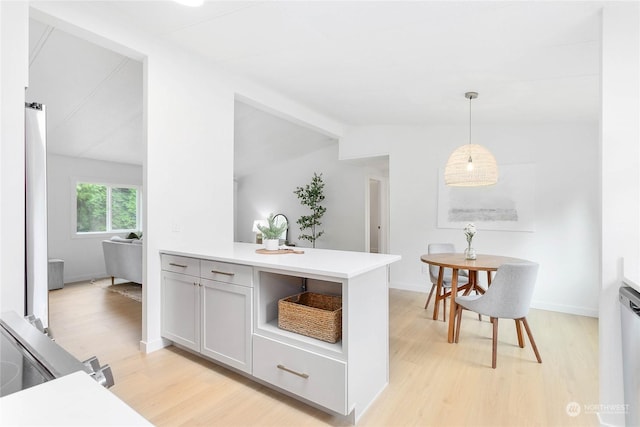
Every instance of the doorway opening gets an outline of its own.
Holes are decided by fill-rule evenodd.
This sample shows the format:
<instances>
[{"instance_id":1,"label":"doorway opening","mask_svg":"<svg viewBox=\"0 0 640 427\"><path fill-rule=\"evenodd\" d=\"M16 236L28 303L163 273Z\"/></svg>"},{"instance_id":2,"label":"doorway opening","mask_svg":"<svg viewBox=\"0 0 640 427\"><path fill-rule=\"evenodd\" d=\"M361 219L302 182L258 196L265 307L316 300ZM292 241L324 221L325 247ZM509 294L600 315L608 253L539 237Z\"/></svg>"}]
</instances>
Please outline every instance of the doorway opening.
<instances>
[{"instance_id":1,"label":"doorway opening","mask_svg":"<svg viewBox=\"0 0 640 427\"><path fill-rule=\"evenodd\" d=\"M29 20L29 86L25 93L25 101L46 105L47 143L48 232L45 238L49 258L62 263L62 286L45 291L48 297L66 305L59 312L65 313L51 329L53 335L69 326L77 326L80 318L82 327L91 328L93 323L99 329L107 318L130 325L137 349L141 338L144 298L140 283L136 289L121 287L111 293L111 277L107 277L102 241L115 237L126 239L131 234L142 235L146 222L146 198L144 194L146 143L143 103L144 66L141 57L135 58L99 45L73 34L75 27L55 24L43 15ZM80 189L88 186L97 188L90 201L98 220L86 230L82 227L79 213ZM119 278L115 283L144 282L145 260L141 253L138 269L140 276ZM122 313L122 307L110 303L118 297L126 298L124 305L137 304L132 315ZM102 186L105 190L104 205L105 228L100 227L102 207L98 201ZM77 289L82 286L94 290L81 297ZM103 301L94 299L97 294L109 295ZM118 206L122 216L115 217L114 206ZM61 298L62 292L70 298ZM130 216L133 209L135 220Z\"/></svg>"},{"instance_id":2,"label":"doorway opening","mask_svg":"<svg viewBox=\"0 0 640 427\"><path fill-rule=\"evenodd\" d=\"M372 253L389 253L389 208L388 185L388 173L383 176L376 175L369 176L365 185L365 251ZM384 159L388 165L388 157Z\"/></svg>"}]
</instances>

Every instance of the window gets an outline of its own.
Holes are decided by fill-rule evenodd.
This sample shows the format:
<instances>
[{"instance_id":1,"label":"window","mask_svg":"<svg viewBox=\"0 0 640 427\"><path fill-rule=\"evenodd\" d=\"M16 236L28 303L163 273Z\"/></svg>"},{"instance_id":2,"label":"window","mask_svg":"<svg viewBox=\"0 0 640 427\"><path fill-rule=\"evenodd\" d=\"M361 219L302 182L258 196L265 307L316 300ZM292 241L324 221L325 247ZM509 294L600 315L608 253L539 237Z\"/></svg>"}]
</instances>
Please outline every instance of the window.
<instances>
[{"instance_id":1,"label":"window","mask_svg":"<svg viewBox=\"0 0 640 427\"><path fill-rule=\"evenodd\" d=\"M134 186L114 186L102 184L80 182L76 183L76 233L94 233L120 231L134 231L140 229L140 201L139 188Z\"/></svg>"}]
</instances>

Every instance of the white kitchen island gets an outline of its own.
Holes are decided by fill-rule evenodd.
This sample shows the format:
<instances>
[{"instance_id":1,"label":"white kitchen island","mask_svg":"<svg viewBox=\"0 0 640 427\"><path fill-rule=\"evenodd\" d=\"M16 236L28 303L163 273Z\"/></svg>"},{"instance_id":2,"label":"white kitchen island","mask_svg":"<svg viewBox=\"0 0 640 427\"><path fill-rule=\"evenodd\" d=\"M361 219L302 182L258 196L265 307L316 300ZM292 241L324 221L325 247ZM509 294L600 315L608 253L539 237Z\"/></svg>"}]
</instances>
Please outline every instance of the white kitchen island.
<instances>
[{"instance_id":1,"label":"white kitchen island","mask_svg":"<svg viewBox=\"0 0 640 427\"><path fill-rule=\"evenodd\" d=\"M162 269L162 336L176 344L227 366L277 390L331 413L340 414L355 423L386 386L389 378L388 265L401 259L396 255L391 255L303 248L304 254L258 254L259 244L235 243L229 251L217 253L192 253L168 250L161 251ZM335 343L329 343L278 328L278 300L305 291L342 296L342 339Z\"/></svg>"}]
</instances>

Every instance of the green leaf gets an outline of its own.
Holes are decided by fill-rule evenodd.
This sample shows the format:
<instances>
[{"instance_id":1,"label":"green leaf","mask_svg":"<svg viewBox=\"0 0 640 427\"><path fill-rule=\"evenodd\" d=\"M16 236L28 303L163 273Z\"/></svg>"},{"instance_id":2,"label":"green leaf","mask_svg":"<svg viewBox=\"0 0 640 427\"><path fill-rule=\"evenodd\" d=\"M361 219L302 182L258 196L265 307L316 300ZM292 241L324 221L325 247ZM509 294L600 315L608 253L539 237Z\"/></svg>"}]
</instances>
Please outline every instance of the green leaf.
<instances>
[{"instance_id":1,"label":"green leaf","mask_svg":"<svg viewBox=\"0 0 640 427\"><path fill-rule=\"evenodd\" d=\"M309 240L315 248L315 242L325 231L316 231L316 226L321 225L320 218L326 213L326 208L319 204L325 199L323 191L325 185L322 179L322 174L318 174L314 172L311 182L303 187L297 187L294 191L303 206L307 206L311 211L311 215L303 215L297 220L297 224L300 225L300 231L311 229L311 234L303 234L299 235L299 239Z\"/></svg>"},{"instance_id":2,"label":"green leaf","mask_svg":"<svg viewBox=\"0 0 640 427\"><path fill-rule=\"evenodd\" d=\"M275 224L275 217L272 212L267 219L268 224L269 225L265 226L258 224L257 227L261 232L264 239L278 239L283 232L287 229L287 224L285 223L278 225Z\"/></svg>"}]
</instances>

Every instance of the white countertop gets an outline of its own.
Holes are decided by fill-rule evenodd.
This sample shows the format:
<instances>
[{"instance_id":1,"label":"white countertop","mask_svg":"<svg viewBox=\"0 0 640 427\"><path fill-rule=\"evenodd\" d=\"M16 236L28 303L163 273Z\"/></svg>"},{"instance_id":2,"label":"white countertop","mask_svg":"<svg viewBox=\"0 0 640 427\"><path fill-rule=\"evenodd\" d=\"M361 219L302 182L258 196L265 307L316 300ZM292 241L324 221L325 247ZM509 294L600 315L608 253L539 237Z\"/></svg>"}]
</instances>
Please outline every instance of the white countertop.
<instances>
[{"instance_id":1,"label":"white countertop","mask_svg":"<svg viewBox=\"0 0 640 427\"><path fill-rule=\"evenodd\" d=\"M266 268L343 278L352 278L400 260L400 255L382 254L296 247L291 249L304 251L304 254L257 254L256 249L262 249L263 245L247 243L234 243L231 249L224 251L190 253L186 252L169 250L160 250L161 253L247 265Z\"/></svg>"},{"instance_id":2,"label":"white countertop","mask_svg":"<svg viewBox=\"0 0 640 427\"><path fill-rule=\"evenodd\" d=\"M111 392L100 385L85 372L80 371L0 398L0 424L4 426L31 426L35 425L58 426L87 426L91 425L132 426L151 426L152 424L131 408Z\"/></svg>"}]
</instances>

